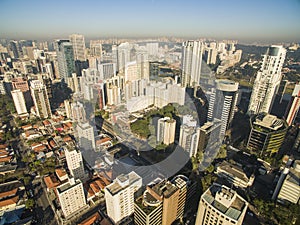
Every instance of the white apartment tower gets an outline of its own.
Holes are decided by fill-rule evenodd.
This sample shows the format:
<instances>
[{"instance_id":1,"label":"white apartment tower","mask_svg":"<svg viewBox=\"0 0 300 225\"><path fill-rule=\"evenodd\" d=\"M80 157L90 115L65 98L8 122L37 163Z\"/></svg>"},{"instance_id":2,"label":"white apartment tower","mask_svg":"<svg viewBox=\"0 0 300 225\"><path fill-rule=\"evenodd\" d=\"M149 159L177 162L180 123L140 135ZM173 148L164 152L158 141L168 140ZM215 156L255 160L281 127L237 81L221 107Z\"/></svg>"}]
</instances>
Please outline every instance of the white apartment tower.
<instances>
[{"instance_id":1,"label":"white apartment tower","mask_svg":"<svg viewBox=\"0 0 300 225\"><path fill-rule=\"evenodd\" d=\"M86 205L86 201L83 186L80 180L74 180L74 178L71 178L68 182L64 183L56 188L57 192L58 199L60 203L63 214L66 219L70 218L74 216L84 209Z\"/></svg>"},{"instance_id":2,"label":"white apartment tower","mask_svg":"<svg viewBox=\"0 0 300 225\"><path fill-rule=\"evenodd\" d=\"M83 179L85 178L85 174L83 160L82 155L79 149L77 149L74 145L73 147L69 146L68 146L64 148L66 159L67 165L70 172L70 173L74 179Z\"/></svg>"},{"instance_id":3,"label":"white apartment tower","mask_svg":"<svg viewBox=\"0 0 300 225\"><path fill-rule=\"evenodd\" d=\"M246 201L233 190L223 185L222 186L215 183L201 196L197 214L195 225L209 225L213 224L218 225L242 225L248 206L248 202Z\"/></svg>"},{"instance_id":4,"label":"white apartment tower","mask_svg":"<svg viewBox=\"0 0 300 225\"><path fill-rule=\"evenodd\" d=\"M23 115L27 114L27 111L26 107L25 100L23 93L21 90L18 89L16 90L11 91L11 93L14 103L16 110L18 114L19 115Z\"/></svg>"},{"instance_id":5,"label":"white apartment tower","mask_svg":"<svg viewBox=\"0 0 300 225\"><path fill-rule=\"evenodd\" d=\"M183 117L183 121L181 126L180 127L180 131L179 144L184 150L188 152L190 157L195 156L197 152L199 139L200 132L200 128L198 127L197 126L197 122L189 115L187 115Z\"/></svg>"},{"instance_id":6,"label":"white apartment tower","mask_svg":"<svg viewBox=\"0 0 300 225\"><path fill-rule=\"evenodd\" d=\"M92 126L87 122L83 123L79 123L76 128L79 141L79 145L81 149L86 150L95 150L96 147L95 142L94 127Z\"/></svg>"},{"instance_id":7,"label":"white apartment tower","mask_svg":"<svg viewBox=\"0 0 300 225\"><path fill-rule=\"evenodd\" d=\"M74 60L82 61L86 61L85 50L85 40L83 35L77 34L73 34L69 36L69 38L73 46L74 58Z\"/></svg>"},{"instance_id":8,"label":"white apartment tower","mask_svg":"<svg viewBox=\"0 0 300 225\"><path fill-rule=\"evenodd\" d=\"M47 92L46 86L41 81L37 80L33 80L30 84L31 94L34 104L35 112L37 116L43 118L47 118L51 117L51 111L50 104Z\"/></svg>"},{"instance_id":9,"label":"white apartment tower","mask_svg":"<svg viewBox=\"0 0 300 225\"><path fill-rule=\"evenodd\" d=\"M133 171L128 174L124 175L124 174L119 175L114 181L114 182L109 185L104 189L105 193L105 200L106 204L107 214L112 220L116 224L126 217L127 217L134 213L134 193L142 187L142 178Z\"/></svg>"},{"instance_id":10,"label":"white apartment tower","mask_svg":"<svg viewBox=\"0 0 300 225\"><path fill-rule=\"evenodd\" d=\"M279 45L273 45L269 47L265 55L263 55L263 61L260 69L257 74L254 84L252 93L249 105L248 112L249 115L258 114L263 112L268 114L271 110L274 99L279 87L282 77L281 71L282 69L286 54L286 49Z\"/></svg>"},{"instance_id":11,"label":"white apartment tower","mask_svg":"<svg viewBox=\"0 0 300 225\"><path fill-rule=\"evenodd\" d=\"M182 61L181 65L182 69L181 80L181 85L184 87L188 87L186 86L193 87L198 86L200 81L201 67L202 59L203 47L203 43L200 41L185 41L187 42L183 42L182 51Z\"/></svg>"},{"instance_id":12,"label":"white apartment tower","mask_svg":"<svg viewBox=\"0 0 300 225\"><path fill-rule=\"evenodd\" d=\"M221 137L224 137L226 131L229 125L233 118L234 114L234 110L237 103L238 91L239 83L233 81L220 79L215 81L215 88L212 88L211 92L209 95L209 106L207 118L210 122L214 120L214 119L218 119L221 120Z\"/></svg>"},{"instance_id":13,"label":"white apartment tower","mask_svg":"<svg viewBox=\"0 0 300 225\"><path fill-rule=\"evenodd\" d=\"M160 143L167 145L174 143L175 138L175 134L176 122L174 119L170 119L169 117L165 117L158 120L157 131L157 142Z\"/></svg>"}]
</instances>

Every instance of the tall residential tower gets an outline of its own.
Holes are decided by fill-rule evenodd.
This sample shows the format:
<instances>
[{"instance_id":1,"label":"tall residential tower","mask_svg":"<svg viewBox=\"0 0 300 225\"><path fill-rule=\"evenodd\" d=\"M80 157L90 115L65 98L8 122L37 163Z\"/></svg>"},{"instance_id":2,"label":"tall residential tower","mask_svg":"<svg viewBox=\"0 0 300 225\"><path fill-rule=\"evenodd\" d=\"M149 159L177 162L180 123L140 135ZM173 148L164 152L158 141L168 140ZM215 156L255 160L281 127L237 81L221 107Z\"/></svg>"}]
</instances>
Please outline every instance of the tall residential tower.
<instances>
[{"instance_id":1,"label":"tall residential tower","mask_svg":"<svg viewBox=\"0 0 300 225\"><path fill-rule=\"evenodd\" d=\"M285 59L286 53L286 49L279 45L273 45L269 47L265 55L263 55L263 61L260 69L257 74L254 84L249 106L248 110L248 114L250 115L262 113L270 113L271 109L274 99L279 87L282 77L281 71Z\"/></svg>"}]
</instances>

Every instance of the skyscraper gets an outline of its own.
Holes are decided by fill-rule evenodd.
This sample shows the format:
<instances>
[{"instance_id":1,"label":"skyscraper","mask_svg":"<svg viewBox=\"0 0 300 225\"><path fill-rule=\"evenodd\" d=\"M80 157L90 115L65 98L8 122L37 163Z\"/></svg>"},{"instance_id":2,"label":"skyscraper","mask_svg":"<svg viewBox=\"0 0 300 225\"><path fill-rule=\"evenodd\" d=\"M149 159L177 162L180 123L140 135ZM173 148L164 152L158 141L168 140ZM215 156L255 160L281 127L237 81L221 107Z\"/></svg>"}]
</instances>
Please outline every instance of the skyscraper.
<instances>
[{"instance_id":1,"label":"skyscraper","mask_svg":"<svg viewBox=\"0 0 300 225\"><path fill-rule=\"evenodd\" d=\"M11 91L11 93L14 103L16 110L19 116L22 115L26 115L27 113L27 112L24 96L22 91L17 89L18 90Z\"/></svg>"},{"instance_id":2,"label":"skyscraper","mask_svg":"<svg viewBox=\"0 0 300 225\"><path fill-rule=\"evenodd\" d=\"M282 77L281 71L285 58L286 54L286 50L281 46L277 45L273 45L269 47L265 55L263 55L263 61L260 69L257 74L254 84L252 93L249 105L248 112L249 115L258 114L263 112L268 114L271 110L274 99L279 87Z\"/></svg>"},{"instance_id":3,"label":"skyscraper","mask_svg":"<svg viewBox=\"0 0 300 225\"><path fill-rule=\"evenodd\" d=\"M187 41L183 43L182 50L182 60L181 67L182 65L181 78L181 85L184 87L193 87L198 86L200 81L201 67L202 59L203 47L203 43L199 41Z\"/></svg>"},{"instance_id":4,"label":"skyscraper","mask_svg":"<svg viewBox=\"0 0 300 225\"><path fill-rule=\"evenodd\" d=\"M162 143L166 145L168 145L174 143L175 138L175 134L176 122L174 119L170 119L169 117L165 117L158 120L157 131L157 141L159 144Z\"/></svg>"},{"instance_id":5,"label":"skyscraper","mask_svg":"<svg viewBox=\"0 0 300 225\"><path fill-rule=\"evenodd\" d=\"M95 145L95 140L94 127L92 126L87 122L83 123L79 123L76 127L77 132L79 141L79 145L81 149L86 150L95 150L96 146Z\"/></svg>"},{"instance_id":6,"label":"skyscraper","mask_svg":"<svg viewBox=\"0 0 300 225\"><path fill-rule=\"evenodd\" d=\"M32 82L31 80L31 87L30 87L35 109L35 112L38 117L45 118L51 117L51 109L49 100L46 87L41 81L37 80L33 80Z\"/></svg>"},{"instance_id":7,"label":"skyscraper","mask_svg":"<svg viewBox=\"0 0 300 225\"><path fill-rule=\"evenodd\" d=\"M291 126L294 122L296 118L299 111L300 103L300 84L296 84L296 85L292 94L292 97L288 106L286 113L286 120L289 126Z\"/></svg>"},{"instance_id":8,"label":"skyscraper","mask_svg":"<svg viewBox=\"0 0 300 225\"><path fill-rule=\"evenodd\" d=\"M70 41L73 47L74 56L74 60L84 61L86 60L85 51L85 40L83 35L77 34L73 34L69 36Z\"/></svg>"},{"instance_id":9,"label":"skyscraper","mask_svg":"<svg viewBox=\"0 0 300 225\"><path fill-rule=\"evenodd\" d=\"M233 190L223 185L222 186L218 184L214 183L210 188L206 190L206 192L201 196L198 209L195 225L208 225L212 224L233 225L242 225L248 206L248 202L246 201Z\"/></svg>"},{"instance_id":10,"label":"skyscraper","mask_svg":"<svg viewBox=\"0 0 300 225\"><path fill-rule=\"evenodd\" d=\"M66 159L67 165L70 172L70 173L75 180L78 179L84 179L85 177L85 173L84 168L82 155L79 149L77 149L75 145L69 145L64 148Z\"/></svg>"},{"instance_id":11,"label":"skyscraper","mask_svg":"<svg viewBox=\"0 0 300 225\"><path fill-rule=\"evenodd\" d=\"M75 67L74 56L73 47L69 40L56 40L54 44L55 49L57 54L57 58L59 71L60 78L62 78L64 82L67 82L68 78L73 76L72 75L75 71Z\"/></svg>"},{"instance_id":12,"label":"skyscraper","mask_svg":"<svg viewBox=\"0 0 300 225\"><path fill-rule=\"evenodd\" d=\"M184 115L182 124L180 127L180 133L179 144L184 150L188 152L190 157L195 156L198 150L198 146L200 131L199 127L197 127L197 122L190 116L185 116Z\"/></svg>"},{"instance_id":13,"label":"skyscraper","mask_svg":"<svg viewBox=\"0 0 300 225\"><path fill-rule=\"evenodd\" d=\"M257 152L261 155L269 155L274 154L278 152L284 140L288 127L287 123L282 119L280 119L273 115L261 113L251 118L251 124L250 122L251 129L248 140L247 147L249 150Z\"/></svg>"},{"instance_id":14,"label":"skyscraper","mask_svg":"<svg viewBox=\"0 0 300 225\"><path fill-rule=\"evenodd\" d=\"M220 133L224 138L225 132L233 118L234 114L234 109L236 105L237 101L238 93L238 89L239 83L233 81L227 80L221 80L221 79L215 81L215 88L212 88L209 98L209 106L207 119L211 122L214 118L219 119L220 119L222 123L221 126L221 133Z\"/></svg>"},{"instance_id":15,"label":"skyscraper","mask_svg":"<svg viewBox=\"0 0 300 225\"><path fill-rule=\"evenodd\" d=\"M114 181L114 182L109 185L104 189L105 193L105 200L106 204L107 214L112 220L115 224L119 222L126 217L130 216L134 211L134 194L142 185L142 178L133 171L128 174L124 175L124 174L119 175Z\"/></svg>"}]
</instances>

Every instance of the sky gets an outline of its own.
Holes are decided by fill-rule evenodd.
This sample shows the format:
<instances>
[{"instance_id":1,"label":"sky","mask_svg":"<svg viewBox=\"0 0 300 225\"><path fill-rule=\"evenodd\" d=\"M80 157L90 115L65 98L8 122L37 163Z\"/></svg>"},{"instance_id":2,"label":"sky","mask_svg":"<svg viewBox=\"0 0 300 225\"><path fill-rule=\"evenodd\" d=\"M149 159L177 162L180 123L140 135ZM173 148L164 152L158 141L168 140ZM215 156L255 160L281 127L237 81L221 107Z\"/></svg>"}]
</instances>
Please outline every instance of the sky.
<instances>
[{"instance_id":1,"label":"sky","mask_svg":"<svg viewBox=\"0 0 300 225\"><path fill-rule=\"evenodd\" d=\"M198 0L94 0L0 0L0 38L47 40L58 38L66 38L69 34L76 33L84 34L87 39L101 38L144 37L159 37L166 36L170 37L228 39L237 39L245 42L249 41L300 42L300 0L208 0L204 1Z\"/></svg>"}]
</instances>

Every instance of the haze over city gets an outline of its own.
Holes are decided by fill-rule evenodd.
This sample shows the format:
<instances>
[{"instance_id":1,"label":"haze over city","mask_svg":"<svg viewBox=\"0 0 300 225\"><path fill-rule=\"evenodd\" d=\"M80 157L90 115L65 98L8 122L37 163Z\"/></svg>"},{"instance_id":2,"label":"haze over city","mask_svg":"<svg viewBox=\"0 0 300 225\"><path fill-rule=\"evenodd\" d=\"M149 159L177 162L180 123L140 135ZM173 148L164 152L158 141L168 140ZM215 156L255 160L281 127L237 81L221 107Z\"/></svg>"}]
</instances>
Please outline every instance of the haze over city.
<instances>
[{"instance_id":1,"label":"haze over city","mask_svg":"<svg viewBox=\"0 0 300 225\"><path fill-rule=\"evenodd\" d=\"M219 0L209 1L203 1L191 0L187 1L177 0L173 1L139 0L133 0L123 1L119 0L109 1L61 1L55 0L50 2L35 0L31 1L1 0L0 5L0 20L1 38L22 39L49 39L65 37L72 33L82 33L87 39L103 37L129 37L133 38L169 36L188 38L196 38L200 37L220 39L237 39L242 42L294 42L299 41L300 33L300 27L298 21L300 21L300 2L296 0L287 1L283 0L269 1L236 1L223 1Z\"/></svg>"}]
</instances>

